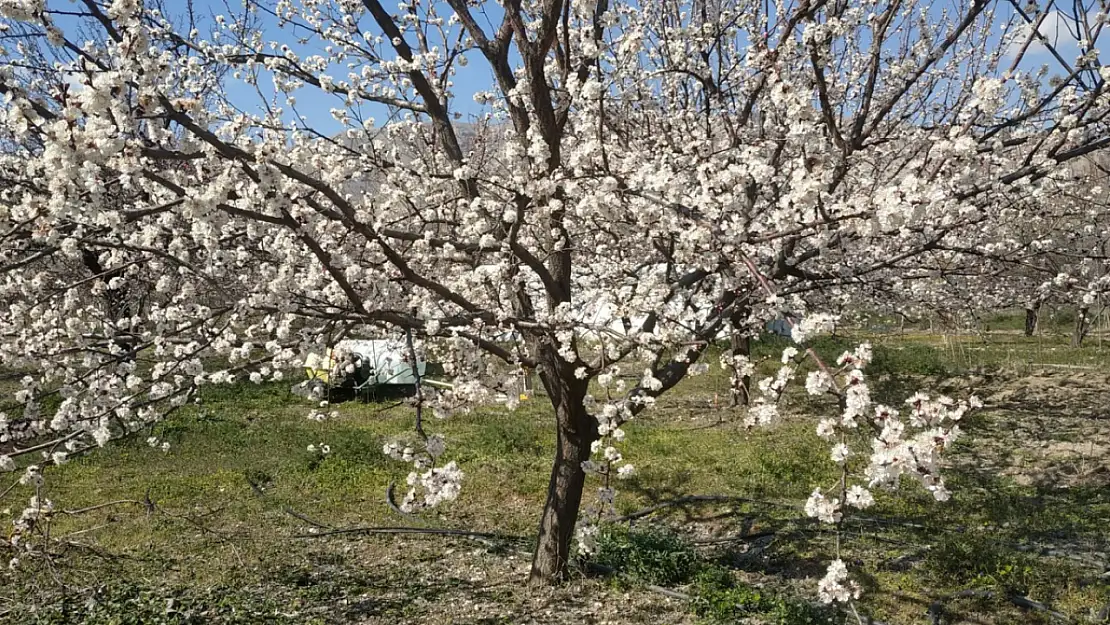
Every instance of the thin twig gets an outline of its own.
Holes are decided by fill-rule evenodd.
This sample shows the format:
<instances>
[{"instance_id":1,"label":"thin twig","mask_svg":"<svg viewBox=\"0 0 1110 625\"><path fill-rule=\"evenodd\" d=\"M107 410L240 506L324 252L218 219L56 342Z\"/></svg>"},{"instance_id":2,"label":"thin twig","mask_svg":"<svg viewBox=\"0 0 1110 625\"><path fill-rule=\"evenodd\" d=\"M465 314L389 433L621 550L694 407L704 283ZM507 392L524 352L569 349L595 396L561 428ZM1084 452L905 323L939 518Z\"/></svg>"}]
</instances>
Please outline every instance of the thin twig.
<instances>
[{"instance_id":1,"label":"thin twig","mask_svg":"<svg viewBox=\"0 0 1110 625\"><path fill-rule=\"evenodd\" d=\"M655 585L649 584L645 586L645 588L654 592L670 598L685 601L689 601L693 598L691 595L659 586Z\"/></svg>"},{"instance_id":2,"label":"thin twig","mask_svg":"<svg viewBox=\"0 0 1110 625\"><path fill-rule=\"evenodd\" d=\"M743 534L735 536L720 538L694 540L691 544L698 545L707 545L722 544L736 542L743 542L755 540L762 538L771 537L776 535L777 531L763 531L750 534Z\"/></svg>"},{"instance_id":3,"label":"thin twig","mask_svg":"<svg viewBox=\"0 0 1110 625\"><path fill-rule=\"evenodd\" d=\"M77 515L116 505L131 504L143 506L145 507L146 503L135 500L118 500L73 510L62 510L61 513L68 515Z\"/></svg>"},{"instance_id":4,"label":"thin twig","mask_svg":"<svg viewBox=\"0 0 1110 625\"><path fill-rule=\"evenodd\" d=\"M399 401L380 408L374 412L375 416L379 414L387 411L402 405L406 402L403 401Z\"/></svg>"},{"instance_id":5,"label":"thin twig","mask_svg":"<svg viewBox=\"0 0 1110 625\"><path fill-rule=\"evenodd\" d=\"M244 473L244 477L247 482L253 491L257 496L262 497L265 495L264 488L253 480L249 474Z\"/></svg>"}]
</instances>

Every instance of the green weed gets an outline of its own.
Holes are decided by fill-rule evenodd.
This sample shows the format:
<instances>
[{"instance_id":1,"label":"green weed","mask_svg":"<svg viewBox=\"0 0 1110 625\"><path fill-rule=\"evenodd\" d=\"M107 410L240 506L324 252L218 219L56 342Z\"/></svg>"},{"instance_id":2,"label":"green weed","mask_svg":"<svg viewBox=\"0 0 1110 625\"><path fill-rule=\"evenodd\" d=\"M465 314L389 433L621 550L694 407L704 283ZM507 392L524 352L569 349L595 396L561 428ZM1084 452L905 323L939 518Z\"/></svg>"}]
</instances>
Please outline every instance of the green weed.
<instances>
[{"instance_id":1,"label":"green weed","mask_svg":"<svg viewBox=\"0 0 1110 625\"><path fill-rule=\"evenodd\" d=\"M603 528L597 540L598 549L593 561L597 564L619 572L621 579L635 583L671 586L684 583L691 578L701 564L697 553L689 543L671 529L658 526L649 526L632 529L610 525Z\"/></svg>"}]
</instances>

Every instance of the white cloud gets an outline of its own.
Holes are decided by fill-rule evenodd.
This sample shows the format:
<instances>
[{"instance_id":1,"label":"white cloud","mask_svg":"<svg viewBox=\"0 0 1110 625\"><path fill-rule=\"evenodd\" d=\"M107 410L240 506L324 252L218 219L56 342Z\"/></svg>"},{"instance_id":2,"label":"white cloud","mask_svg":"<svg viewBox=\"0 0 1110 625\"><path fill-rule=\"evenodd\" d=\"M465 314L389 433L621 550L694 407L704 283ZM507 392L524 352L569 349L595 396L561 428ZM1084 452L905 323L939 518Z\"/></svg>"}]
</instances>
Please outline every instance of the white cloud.
<instances>
[{"instance_id":1,"label":"white cloud","mask_svg":"<svg viewBox=\"0 0 1110 625\"><path fill-rule=\"evenodd\" d=\"M63 72L62 74L63 82L69 86L69 93L74 94L85 88L83 83L84 75L77 72Z\"/></svg>"},{"instance_id":2,"label":"white cloud","mask_svg":"<svg viewBox=\"0 0 1110 625\"><path fill-rule=\"evenodd\" d=\"M1071 65L1080 53L1079 41L1074 36L1075 20L1059 11L1054 10L1047 13L1041 22L1038 31L1044 39L1036 38L1029 45L1022 60L1024 64L1032 64L1039 65L1054 60L1045 41L1066 61ZM1007 46L1006 57L1012 59L1021 51L1032 30L1032 24L1025 24L1016 30L1014 36Z\"/></svg>"}]
</instances>

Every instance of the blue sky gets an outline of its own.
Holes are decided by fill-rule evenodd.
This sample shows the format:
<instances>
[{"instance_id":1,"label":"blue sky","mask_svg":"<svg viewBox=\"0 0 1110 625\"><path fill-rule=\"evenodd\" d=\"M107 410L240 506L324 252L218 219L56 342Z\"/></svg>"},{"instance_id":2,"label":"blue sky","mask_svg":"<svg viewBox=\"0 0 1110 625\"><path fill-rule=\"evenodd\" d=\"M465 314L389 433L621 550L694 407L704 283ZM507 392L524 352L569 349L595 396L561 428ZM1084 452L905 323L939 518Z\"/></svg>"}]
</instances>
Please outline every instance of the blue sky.
<instances>
[{"instance_id":1,"label":"blue sky","mask_svg":"<svg viewBox=\"0 0 1110 625\"><path fill-rule=\"evenodd\" d=\"M461 113L464 121L482 113L482 108L471 98L475 92L490 89L494 81L485 62L476 51L468 54L469 63L464 67L456 66L453 90L455 96L450 103L453 112ZM313 127L326 134L337 134L343 127L330 116L330 109L344 108L343 97L327 94L314 87L307 87L296 92L297 112L307 118ZM1063 15L1053 12L1043 21L1040 32L1056 44L1058 51L1070 64L1080 51L1075 38L1069 32L1069 23ZM324 54L316 42L301 46L294 41L296 30L289 26L280 29L273 17L263 16L264 39L288 42L302 57L311 54ZM228 98L245 110L257 112L262 110L258 94L253 87L229 77L226 86ZM205 32L210 25L212 16L229 13L228 4L234 9L242 5L239 0L194 0L194 11L201 23L200 32ZM1026 54L1021 65L1022 69L1032 69L1042 64L1049 64L1049 75L1064 73L1062 69L1042 44L1034 43ZM475 10L475 17L488 33L494 32L500 21L500 9L496 2L488 2L490 15ZM363 117L373 117L379 125L388 119L388 111L383 105L363 105L360 112ZM999 0L997 7L1001 19L1012 17L1015 11L1009 3ZM265 94L273 95L273 87L269 80L261 80L259 85ZM360 25L364 30L379 31L367 15ZM331 73L337 79L344 79L348 70L337 66ZM57 8L73 7L72 3L62 0L54 0L50 5ZM57 20L67 31L73 20L62 17ZM396 0L387 0L384 4L388 10L396 11ZM931 8L938 11L946 5L947 0L938 0ZM441 15L448 16L451 12L444 2ZM294 112L286 110L287 120Z\"/></svg>"},{"instance_id":2,"label":"blue sky","mask_svg":"<svg viewBox=\"0 0 1110 625\"><path fill-rule=\"evenodd\" d=\"M458 67L453 90L456 97L450 104L455 112L462 113L464 118L480 114L482 109L471 99L475 92L490 88L495 83L484 61L478 53L472 52L469 56L470 63L465 67ZM1052 11L1042 23L1039 30L1049 40L1064 59L1071 65L1079 52L1079 46L1074 36L1068 31L1071 24L1060 12ZM310 87L297 94L298 108L302 114L317 113L315 123L319 125L334 125L335 130L340 129L326 112L331 108L339 105L339 100ZM1034 42L1025 54L1019 67L1025 70L1032 70L1047 63L1049 76L1064 74L1064 70L1042 43ZM492 15L475 11L475 16L488 33L494 33L502 17L497 2L488 2ZM1016 17L1016 11L1008 2L997 0L996 10L1000 21ZM288 39L290 33L281 31L273 24L269 24L266 35L280 39ZM223 0L197 0L201 3L223 10ZM948 0L938 0L931 6L931 10L939 11L948 5ZM376 114L369 112L380 122L384 120L386 113L383 107L376 107L381 110ZM360 26L378 31L368 16ZM444 5L440 13L444 16L450 15L450 9ZM394 10L396 5L392 0L384 4L390 10ZM341 69L336 73L341 76L347 70ZM996 37L1001 37L1000 31L996 31ZM1025 32L1032 30L1026 26ZM256 94L248 94L256 99Z\"/></svg>"},{"instance_id":3,"label":"blue sky","mask_svg":"<svg viewBox=\"0 0 1110 625\"><path fill-rule=\"evenodd\" d=\"M486 63L479 53L473 51L467 54L468 63L464 66L456 63L452 91L455 97L448 103L452 112L462 114L464 122L482 113L482 108L472 98L476 92L488 89L495 83ZM297 112L308 119L313 127L325 134L337 134L343 127L330 116L330 109L345 108L344 97L325 93L316 87L309 86L295 92ZM307 45L296 45L291 41L298 30L288 25L281 29L272 17L265 16L263 23L265 39L286 42L303 56L325 53L316 40ZM233 100L241 100L244 107L258 107L259 97L252 87L233 79L228 81L228 95ZM378 124L385 122L390 114L386 106L371 103L359 105L362 117L373 117ZM218 14L228 12L223 0L196 0L197 13ZM360 22L360 27L376 34L380 31L367 14ZM344 80L350 69L337 65L330 73L336 80ZM488 33L494 31L498 25L489 26L483 14L475 12L475 17ZM259 81L265 93L273 93L272 84L267 81ZM396 11L396 0L391 0L383 3L387 10ZM452 13L446 4L440 14L446 17ZM410 45L416 45L410 36ZM495 3L490 3L493 8L498 8Z\"/></svg>"},{"instance_id":4,"label":"blue sky","mask_svg":"<svg viewBox=\"0 0 1110 625\"><path fill-rule=\"evenodd\" d=\"M1049 12L1042 22L1038 30L1043 37L1052 45L1063 58L1071 64L1080 53L1079 41L1075 37L1076 24L1074 20L1060 12L1054 10ZM1036 41L1030 47L1024 60L1023 66L1028 67L1047 63L1051 65L1057 63L1043 43ZM1106 41L1106 35L1100 34L1097 44ZM1031 30L1031 26L1027 26L1023 32L1027 33Z\"/></svg>"}]
</instances>

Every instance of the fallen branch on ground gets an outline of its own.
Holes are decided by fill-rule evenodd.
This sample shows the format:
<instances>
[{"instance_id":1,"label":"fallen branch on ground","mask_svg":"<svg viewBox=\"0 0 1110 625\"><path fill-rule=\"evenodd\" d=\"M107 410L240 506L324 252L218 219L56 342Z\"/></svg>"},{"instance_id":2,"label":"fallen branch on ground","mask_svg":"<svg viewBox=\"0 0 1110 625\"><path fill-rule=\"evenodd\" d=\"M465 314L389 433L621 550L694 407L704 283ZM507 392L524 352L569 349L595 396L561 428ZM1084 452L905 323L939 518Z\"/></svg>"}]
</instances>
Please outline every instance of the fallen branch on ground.
<instances>
[{"instance_id":1,"label":"fallen branch on ground","mask_svg":"<svg viewBox=\"0 0 1110 625\"><path fill-rule=\"evenodd\" d=\"M486 540L513 542L521 542L527 540L525 537L505 534L451 529L424 528L414 527L374 527L366 526L335 529L330 531L299 534L294 535L295 538L317 538L337 535L358 534L417 534L454 536Z\"/></svg>"},{"instance_id":2,"label":"fallen branch on ground","mask_svg":"<svg viewBox=\"0 0 1110 625\"><path fill-rule=\"evenodd\" d=\"M1043 612L1059 620L1070 622L1074 621L1070 617L1052 609L1044 604L1015 593L1000 593L989 590L982 590L968 589L951 594L934 601L930 606L927 613L933 625L941 625L943 616L945 612L944 604L955 599L971 597L978 597L990 599L1001 598L1006 600L1018 607L1030 610Z\"/></svg>"},{"instance_id":3,"label":"fallen branch on ground","mask_svg":"<svg viewBox=\"0 0 1110 625\"><path fill-rule=\"evenodd\" d=\"M695 596L684 592L652 584L645 584L643 587L648 590L669 598L688 602L694 600ZM593 562L586 562L585 565L587 569L605 576L615 576L621 574L616 569ZM866 616L861 616L857 614L856 617L862 625L889 625L882 621L874 620Z\"/></svg>"},{"instance_id":4,"label":"fallen branch on ground","mask_svg":"<svg viewBox=\"0 0 1110 625\"><path fill-rule=\"evenodd\" d=\"M721 503L748 503L771 507L801 509L802 503L795 503L761 500L743 497L722 495L688 495L664 501L625 515L608 519L611 523L622 523L642 518L672 507L680 507ZM1103 567L1106 563L1103 559L1088 557L1049 545L1037 544L1029 545L994 539L990 542L1033 555L1068 559L1095 568ZM946 527L932 526L904 519L884 518L860 515L846 515L843 521L847 523L869 524L890 527L900 527L925 532L963 535L967 533L967 527ZM924 547L915 543L874 536L874 540ZM810 519L796 519L796 522L818 522ZM734 540L743 540L746 538L742 535Z\"/></svg>"},{"instance_id":5,"label":"fallen branch on ground","mask_svg":"<svg viewBox=\"0 0 1110 625\"><path fill-rule=\"evenodd\" d=\"M645 584L643 588L670 598L685 601L689 601L693 599L692 595L660 586L651 584ZM616 576L620 574L616 569L593 562L585 562L584 565L590 571L606 576Z\"/></svg>"},{"instance_id":6,"label":"fallen branch on ground","mask_svg":"<svg viewBox=\"0 0 1110 625\"><path fill-rule=\"evenodd\" d=\"M62 513L68 515L78 515L90 512L109 507L120 505L129 505L127 504L137 505L149 508L149 506L145 501L131 500L117 500L103 503L79 509L69 509L61 510Z\"/></svg>"},{"instance_id":7,"label":"fallen branch on ground","mask_svg":"<svg viewBox=\"0 0 1110 625\"><path fill-rule=\"evenodd\" d=\"M690 495L664 501L632 513L611 519L610 521L616 523L625 522L641 518L670 507L680 507L691 504L695 505L717 503L747 503L786 508L797 508L794 504L753 499L744 497L717 495Z\"/></svg>"},{"instance_id":8,"label":"fallen branch on ground","mask_svg":"<svg viewBox=\"0 0 1110 625\"><path fill-rule=\"evenodd\" d=\"M264 487L253 480L250 475L245 473L244 478L254 493L259 497L265 496Z\"/></svg>"},{"instance_id":9,"label":"fallen branch on ground","mask_svg":"<svg viewBox=\"0 0 1110 625\"><path fill-rule=\"evenodd\" d=\"M698 545L706 545L721 544L735 542L742 542L754 540L761 538L769 537L777 535L775 531L764 531L751 534L743 534L736 536L708 539L694 540L691 544Z\"/></svg>"}]
</instances>

